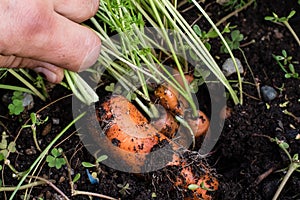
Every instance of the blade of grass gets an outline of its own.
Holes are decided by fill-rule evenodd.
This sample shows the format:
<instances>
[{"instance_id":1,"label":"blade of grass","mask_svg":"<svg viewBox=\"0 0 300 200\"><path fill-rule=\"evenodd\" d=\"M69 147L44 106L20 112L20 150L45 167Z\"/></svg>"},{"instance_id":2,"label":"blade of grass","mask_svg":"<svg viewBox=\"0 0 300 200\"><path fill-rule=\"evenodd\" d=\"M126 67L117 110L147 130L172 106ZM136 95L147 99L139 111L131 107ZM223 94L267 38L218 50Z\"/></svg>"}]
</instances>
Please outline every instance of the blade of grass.
<instances>
[{"instance_id":1,"label":"blade of grass","mask_svg":"<svg viewBox=\"0 0 300 200\"><path fill-rule=\"evenodd\" d=\"M25 85L37 96L42 100L44 101L46 100L45 96L41 93L31 84L16 72L15 71L14 69L8 69L7 71L9 72L19 80Z\"/></svg>"}]
</instances>

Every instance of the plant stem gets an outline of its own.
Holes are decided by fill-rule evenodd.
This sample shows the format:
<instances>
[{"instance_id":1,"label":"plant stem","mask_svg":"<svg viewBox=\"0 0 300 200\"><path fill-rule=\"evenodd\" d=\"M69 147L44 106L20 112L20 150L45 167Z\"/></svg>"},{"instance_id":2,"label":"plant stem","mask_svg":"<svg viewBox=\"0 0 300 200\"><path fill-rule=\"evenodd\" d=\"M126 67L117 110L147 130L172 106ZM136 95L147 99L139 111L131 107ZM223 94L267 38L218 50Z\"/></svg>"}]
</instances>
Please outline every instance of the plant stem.
<instances>
[{"instance_id":1,"label":"plant stem","mask_svg":"<svg viewBox=\"0 0 300 200\"><path fill-rule=\"evenodd\" d=\"M18 91L30 94L34 94L35 93L30 90L29 89L17 86L8 85L2 84L0 84L0 89L4 89L9 90Z\"/></svg>"},{"instance_id":2,"label":"plant stem","mask_svg":"<svg viewBox=\"0 0 300 200\"><path fill-rule=\"evenodd\" d=\"M249 70L254 82L258 95L258 97L261 101L261 95L260 91L259 84L256 79L252 70L252 69L249 64L245 54L243 50L240 48L238 48L241 52L245 61L246 64Z\"/></svg>"},{"instance_id":3,"label":"plant stem","mask_svg":"<svg viewBox=\"0 0 300 200\"><path fill-rule=\"evenodd\" d=\"M37 179L41 181L42 181L50 186L56 191L66 200L70 200L60 189L53 184L55 181L45 179L41 177L35 176L27 176L30 178Z\"/></svg>"},{"instance_id":4,"label":"plant stem","mask_svg":"<svg viewBox=\"0 0 300 200\"><path fill-rule=\"evenodd\" d=\"M80 195L84 195L97 197L110 200L118 200L118 199L108 196L101 194L90 192L75 190L73 194L71 195L73 196Z\"/></svg>"},{"instance_id":5,"label":"plant stem","mask_svg":"<svg viewBox=\"0 0 300 200\"><path fill-rule=\"evenodd\" d=\"M37 138L36 130L36 126L37 125L33 124L31 125L31 129L33 133L33 139L37 149L39 149L37 150L41 152L42 151L38 143Z\"/></svg>"},{"instance_id":6,"label":"plant stem","mask_svg":"<svg viewBox=\"0 0 300 200\"><path fill-rule=\"evenodd\" d=\"M300 39L299 38L293 29L290 25L288 21L283 21L282 23L286 26L293 36L297 42L300 47Z\"/></svg>"},{"instance_id":7,"label":"plant stem","mask_svg":"<svg viewBox=\"0 0 300 200\"><path fill-rule=\"evenodd\" d=\"M29 183L21 186L19 187L12 186L8 187L7 186L3 187L0 187L0 192L7 191L12 191L17 190L15 189L22 190L26 189L36 186L46 184L44 181L37 181L35 182Z\"/></svg>"},{"instance_id":8,"label":"plant stem","mask_svg":"<svg viewBox=\"0 0 300 200\"><path fill-rule=\"evenodd\" d=\"M25 85L36 95L41 99L44 101L47 99L31 84L16 72L15 73L14 69L8 69L8 73L9 72L19 80Z\"/></svg>"},{"instance_id":9,"label":"plant stem","mask_svg":"<svg viewBox=\"0 0 300 200\"><path fill-rule=\"evenodd\" d=\"M282 190L286 184L288 180L295 170L297 170L300 166L299 160L298 162L294 161L292 161L291 164L290 164L287 172L283 179L276 192L272 199L273 200L277 200Z\"/></svg>"}]
</instances>

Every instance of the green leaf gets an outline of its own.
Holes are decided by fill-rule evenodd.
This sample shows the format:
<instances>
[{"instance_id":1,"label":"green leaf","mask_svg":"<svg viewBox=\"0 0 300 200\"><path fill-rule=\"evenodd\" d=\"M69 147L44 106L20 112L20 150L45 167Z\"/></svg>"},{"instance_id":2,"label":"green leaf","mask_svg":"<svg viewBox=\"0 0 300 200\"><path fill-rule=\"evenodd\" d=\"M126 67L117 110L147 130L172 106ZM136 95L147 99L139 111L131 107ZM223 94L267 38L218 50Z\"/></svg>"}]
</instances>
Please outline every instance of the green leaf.
<instances>
[{"instance_id":1,"label":"green leaf","mask_svg":"<svg viewBox=\"0 0 300 200\"><path fill-rule=\"evenodd\" d=\"M239 38L240 32L239 30L235 30L231 32L231 37L233 41L237 40Z\"/></svg>"},{"instance_id":2,"label":"green leaf","mask_svg":"<svg viewBox=\"0 0 300 200\"><path fill-rule=\"evenodd\" d=\"M87 162L82 162L82 165L87 168L90 168L96 166L94 164Z\"/></svg>"},{"instance_id":3,"label":"green leaf","mask_svg":"<svg viewBox=\"0 0 300 200\"><path fill-rule=\"evenodd\" d=\"M13 140L12 142L10 142L7 149L11 152L13 153L16 152L16 144Z\"/></svg>"},{"instance_id":4,"label":"green leaf","mask_svg":"<svg viewBox=\"0 0 300 200\"><path fill-rule=\"evenodd\" d=\"M289 144L285 142L282 142L278 145L282 148L287 149L289 148Z\"/></svg>"},{"instance_id":5,"label":"green leaf","mask_svg":"<svg viewBox=\"0 0 300 200\"><path fill-rule=\"evenodd\" d=\"M109 157L106 155L102 155L98 158L97 158L96 162L99 163L107 159Z\"/></svg>"},{"instance_id":6,"label":"green leaf","mask_svg":"<svg viewBox=\"0 0 300 200\"><path fill-rule=\"evenodd\" d=\"M54 163L55 161L55 157L51 156L53 155L49 155L46 157L46 161L50 164L50 163ZM54 166L53 164L52 168Z\"/></svg>"},{"instance_id":7,"label":"green leaf","mask_svg":"<svg viewBox=\"0 0 300 200\"><path fill-rule=\"evenodd\" d=\"M113 83L109 83L111 84L107 86L106 85L105 90L109 92L113 92L114 90L115 84Z\"/></svg>"},{"instance_id":8,"label":"green leaf","mask_svg":"<svg viewBox=\"0 0 300 200\"><path fill-rule=\"evenodd\" d=\"M292 17L296 14L296 11L294 10L292 10L288 16L287 19L290 19Z\"/></svg>"},{"instance_id":9,"label":"green leaf","mask_svg":"<svg viewBox=\"0 0 300 200\"><path fill-rule=\"evenodd\" d=\"M210 43L206 42L204 44L208 51L212 50L211 49L211 47Z\"/></svg>"},{"instance_id":10,"label":"green leaf","mask_svg":"<svg viewBox=\"0 0 300 200\"><path fill-rule=\"evenodd\" d=\"M2 136L2 140L0 144L0 149L6 149L7 147L7 141L4 136L3 138Z\"/></svg>"},{"instance_id":11,"label":"green leaf","mask_svg":"<svg viewBox=\"0 0 300 200\"><path fill-rule=\"evenodd\" d=\"M292 74L293 73L294 75L295 72L294 65L290 63L288 66Z\"/></svg>"},{"instance_id":12,"label":"green leaf","mask_svg":"<svg viewBox=\"0 0 300 200\"><path fill-rule=\"evenodd\" d=\"M59 157L61 155L60 151L56 148L54 148L51 150L51 154L55 157Z\"/></svg>"},{"instance_id":13,"label":"green leaf","mask_svg":"<svg viewBox=\"0 0 300 200\"><path fill-rule=\"evenodd\" d=\"M283 22L288 20L287 19L286 17L282 17L278 19L279 22Z\"/></svg>"},{"instance_id":14,"label":"green leaf","mask_svg":"<svg viewBox=\"0 0 300 200\"><path fill-rule=\"evenodd\" d=\"M210 31L206 34L207 39L208 38L214 38L218 37L218 33L214 30ZM225 32L225 31L224 30L224 32Z\"/></svg>"},{"instance_id":15,"label":"green leaf","mask_svg":"<svg viewBox=\"0 0 300 200\"><path fill-rule=\"evenodd\" d=\"M196 184L190 184L188 187L189 190L193 190L192 191L197 189L201 187L200 186Z\"/></svg>"},{"instance_id":16,"label":"green leaf","mask_svg":"<svg viewBox=\"0 0 300 200\"><path fill-rule=\"evenodd\" d=\"M0 155L1 154L6 158L8 154L8 150L7 149L3 149L0 151Z\"/></svg>"},{"instance_id":17,"label":"green leaf","mask_svg":"<svg viewBox=\"0 0 300 200\"><path fill-rule=\"evenodd\" d=\"M198 25L194 25L193 28L194 32L200 37L202 37L202 32L199 26Z\"/></svg>"},{"instance_id":18,"label":"green leaf","mask_svg":"<svg viewBox=\"0 0 300 200\"><path fill-rule=\"evenodd\" d=\"M1 153L0 154L0 161L4 160L5 156Z\"/></svg>"},{"instance_id":19,"label":"green leaf","mask_svg":"<svg viewBox=\"0 0 300 200\"><path fill-rule=\"evenodd\" d=\"M282 55L285 57L283 58L287 57L287 53L286 50L282 50Z\"/></svg>"},{"instance_id":20,"label":"green leaf","mask_svg":"<svg viewBox=\"0 0 300 200\"><path fill-rule=\"evenodd\" d=\"M37 120L37 117L35 113L31 113L30 116L32 123L32 124L36 124Z\"/></svg>"},{"instance_id":21,"label":"green leaf","mask_svg":"<svg viewBox=\"0 0 300 200\"><path fill-rule=\"evenodd\" d=\"M72 182L74 183L78 181L80 179L81 175L80 173L77 173L73 179Z\"/></svg>"},{"instance_id":22,"label":"green leaf","mask_svg":"<svg viewBox=\"0 0 300 200\"><path fill-rule=\"evenodd\" d=\"M263 19L270 21L273 21L275 18L271 16L267 16Z\"/></svg>"},{"instance_id":23,"label":"green leaf","mask_svg":"<svg viewBox=\"0 0 300 200\"><path fill-rule=\"evenodd\" d=\"M67 164L66 163L65 159L63 158L56 158L55 163L55 167L58 169L60 169L62 166L63 165Z\"/></svg>"},{"instance_id":24,"label":"green leaf","mask_svg":"<svg viewBox=\"0 0 300 200\"><path fill-rule=\"evenodd\" d=\"M299 159L298 154L294 154L293 159L293 161L299 161Z\"/></svg>"},{"instance_id":25,"label":"green leaf","mask_svg":"<svg viewBox=\"0 0 300 200\"><path fill-rule=\"evenodd\" d=\"M284 57L279 55L274 57L277 61L284 60Z\"/></svg>"},{"instance_id":26,"label":"green leaf","mask_svg":"<svg viewBox=\"0 0 300 200\"><path fill-rule=\"evenodd\" d=\"M287 79L292 77L293 76L289 73L286 73L285 75L285 79L286 77Z\"/></svg>"}]
</instances>

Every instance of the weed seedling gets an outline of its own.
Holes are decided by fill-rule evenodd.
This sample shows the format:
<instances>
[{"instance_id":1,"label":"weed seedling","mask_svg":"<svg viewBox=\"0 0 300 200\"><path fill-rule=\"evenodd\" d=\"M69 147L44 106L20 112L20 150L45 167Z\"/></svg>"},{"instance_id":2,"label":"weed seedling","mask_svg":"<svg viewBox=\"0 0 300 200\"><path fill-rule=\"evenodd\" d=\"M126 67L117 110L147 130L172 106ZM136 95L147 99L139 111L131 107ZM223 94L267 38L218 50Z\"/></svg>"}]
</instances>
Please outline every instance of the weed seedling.
<instances>
[{"instance_id":1,"label":"weed seedling","mask_svg":"<svg viewBox=\"0 0 300 200\"><path fill-rule=\"evenodd\" d=\"M95 164L93 164L89 162L82 162L82 165L87 168L96 167L100 164L99 163L107 159L109 157L106 155L102 155L96 159Z\"/></svg>"},{"instance_id":2,"label":"weed seedling","mask_svg":"<svg viewBox=\"0 0 300 200\"><path fill-rule=\"evenodd\" d=\"M41 151L41 150L38 143L36 133L36 127L43 124L48 121L48 117L47 116L44 120L40 118L40 116L35 113L31 113L30 116L30 117L32 124L30 125L25 125L21 127L24 128L31 128L31 129L33 133L33 138L36 146L39 151Z\"/></svg>"},{"instance_id":3,"label":"weed seedling","mask_svg":"<svg viewBox=\"0 0 300 200\"><path fill-rule=\"evenodd\" d=\"M239 30L236 30L232 31L230 35L231 35L231 39L230 40L227 36L225 39L228 45L231 50L238 49L239 49L240 45L240 43L244 38L243 34L241 34ZM227 49L223 43L220 50L223 53L229 53Z\"/></svg>"},{"instance_id":4,"label":"weed seedling","mask_svg":"<svg viewBox=\"0 0 300 200\"><path fill-rule=\"evenodd\" d=\"M282 190L287 182L291 176L295 171L300 172L300 161L299 156L297 153L293 155L293 158L290 154L288 150L289 146L289 144L277 138L274 139L272 138L270 139L273 143L274 141L285 153L288 157L290 161L290 162L289 166L285 169L283 170L287 172L286 173L274 196L272 200L277 200Z\"/></svg>"},{"instance_id":5,"label":"weed seedling","mask_svg":"<svg viewBox=\"0 0 300 200\"><path fill-rule=\"evenodd\" d=\"M240 8L244 6L247 2L248 1L240 0L231 0L227 1L227 2L223 4L223 6L231 10L232 9L234 9L235 10Z\"/></svg>"},{"instance_id":6,"label":"weed seedling","mask_svg":"<svg viewBox=\"0 0 300 200\"><path fill-rule=\"evenodd\" d=\"M299 62L297 61L293 61L292 58L293 60L292 56L288 56L286 50L282 50L282 55L276 55L272 54L273 58L275 59L277 63L281 68L284 73L285 71L285 78L294 78L298 79L300 78L298 73L295 71L294 64L299 64Z\"/></svg>"},{"instance_id":7,"label":"weed seedling","mask_svg":"<svg viewBox=\"0 0 300 200\"><path fill-rule=\"evenodd\" d=\"M293 29L290 25L288 21L289 21L289 19L293 17L295 15L296 11L292 10L287 17L280 17L275 13L273 11L273 16L266 16L264 19L268 21L270 21L276 23L282 24L288 28L288 29L291 33L297 42L300 47L300 40L299 38Z\"/></svg>"},{"instance_id":8,"label":"weed seedling","mask_svg":"<svg viewBox=\"0 0 300 200\"><path fill-rule=\"evenodd\" d=\"M213 29L209 30L208 32L201 30L201 29L198 25L194 25L193 28L194 32L198 35L203 42L207 49L209 50L211 49L211 45L208 42L209 39L217 38L218 37L218 33ZM230 23L228 23L224 28L222 32L221 32L222 34L226 33L230 33L232 29L236 27L237 26L230 26Z\"/></svg>"},{"instance_id":9,"label":"weed seedling","mask_svg":"<svg viewBox=\"0 0 300 200\"><path fill-rule=\"evenodd\" d=\"M14 91L13 94L12 98L12 102L8 105L9 113L11 115L18 115L22 112L24 111L23 100L24 97L22 92L18 91Z\"/></svg>"},{"instance_id":10,"label":"weed seedling","mask_svg":"<svg viewBox=\"0 0 300 200\"><path fill-rule=\"evenodd\" d=\"M2 138L0 144L0 161L5 159L7 157L8 153L8 152L12 152L12 153L16 152L16 143L12 141L13 142L8 143L7 139L8 135L7 136L6 132L3 132L2 134Z\"/></svg>"},{"instance_id":11,"label":"weed seedling","mask_svg":"<svg viewBox=\"0 0 300 200\"><path fill-rule=\"evenodd\" d=\"M64 158L60 156L62 156L63 149L61 148L53 148L51 151L51 155L48 155L46 158L46 162L48 162L48 166L52 168L52 167L56 167L56 169L60 169L62 166L66 164L66 162Z\"/></svg>"},{"instance_id":12,"label":"weed seedling","mask_svg":"<svg viewBox=\"0 0 300 200\"><path fill-rule=\"evenodd\" d=\"M132 188L129 187L129 183L126 183L122 184L117 184L117 187L122 188L119 190L120 194L124 195L123 196L127 194L130 194L129 190Z\"/></svg>"}]
</instances>

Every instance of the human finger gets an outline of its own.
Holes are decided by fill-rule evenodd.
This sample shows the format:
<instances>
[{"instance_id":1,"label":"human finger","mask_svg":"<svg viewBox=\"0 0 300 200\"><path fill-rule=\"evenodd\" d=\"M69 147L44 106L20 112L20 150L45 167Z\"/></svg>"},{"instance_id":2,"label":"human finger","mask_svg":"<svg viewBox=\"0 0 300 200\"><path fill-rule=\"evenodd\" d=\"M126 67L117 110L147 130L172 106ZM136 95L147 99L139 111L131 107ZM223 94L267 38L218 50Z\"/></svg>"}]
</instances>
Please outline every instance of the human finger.
<instances>
[{"instance_id":1,"label":"human finger","mask_svg":"<svg viewBox=\"0 0 300 200\"><path fill-rule=\"evenodd\" d=\"M36 72L41 73L45 76L47 80L53 83L57 83L61 82L64 76L63 71L63 69L52 64L35 60L33 60L28 58L24 58L13 56L6 56L0 55L0 67L9 68L30 68L35 70Z\"/></svg>"},{"instance_id":2,"label":"human finger","mask_svg":"<svg viewBox=\"0 0 300 200\"><path fill-rule=\"evenodd\" d=\"M78 22L82 22L90 18L95 15L98 9L99 5L99 0L53 0L54 6L54 10L58 13L68 18L73 21Z\"/></svg>"}]
</instances>

